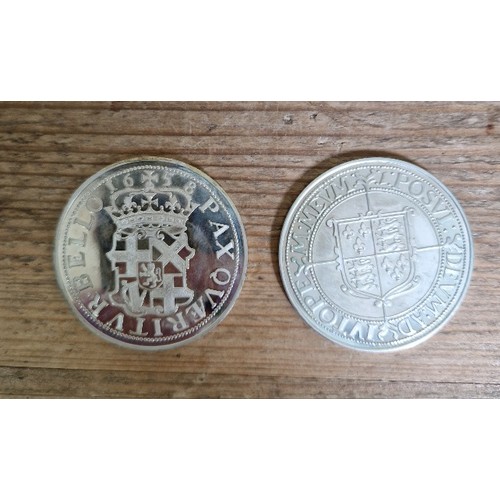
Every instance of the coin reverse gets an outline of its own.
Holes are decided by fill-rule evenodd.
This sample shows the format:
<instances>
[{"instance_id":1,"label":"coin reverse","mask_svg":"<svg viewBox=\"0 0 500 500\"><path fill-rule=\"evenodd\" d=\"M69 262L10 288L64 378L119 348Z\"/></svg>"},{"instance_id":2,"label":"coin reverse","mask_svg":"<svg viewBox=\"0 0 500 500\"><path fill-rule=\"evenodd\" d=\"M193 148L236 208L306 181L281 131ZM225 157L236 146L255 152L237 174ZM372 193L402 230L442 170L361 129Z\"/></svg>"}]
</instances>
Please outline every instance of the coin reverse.
<instances>
[{"instance_id":1,"label":"coin reverse","mask_svg":"<svg viewBox=\"0 0 500 500\"><path fill-rule=\"evenodd\" d=\"M345 163L326 172L311 183L298 197L286 217L280 238L279 263L284 287L292 305L309 326L330 340L346 347L367 351L391 351L416 345L437 332L452 317L465 295L472 274L473 248L471 232L464 213L457 200L440 181L420 167L404 161L386 158L366 158Z\"/></svg>"},{"instance_id":2,"label":"coin reverse","mask_svg":"<svg viewBox=\"0 0 500 500\"><path fill-rule=\"evenodd\" d=\"M247 249L244 228L235 206L219 185L200 171L177 160L145 157L116 163L95 174L80 186L70 199L59 221L55 242L54 263L59 285L72 309L85 326L105 340L133 348L155 350L180 346L204 334L220 322L228 313L236 300L243 283L247 264Z\"/></svg>"}]
</instances>

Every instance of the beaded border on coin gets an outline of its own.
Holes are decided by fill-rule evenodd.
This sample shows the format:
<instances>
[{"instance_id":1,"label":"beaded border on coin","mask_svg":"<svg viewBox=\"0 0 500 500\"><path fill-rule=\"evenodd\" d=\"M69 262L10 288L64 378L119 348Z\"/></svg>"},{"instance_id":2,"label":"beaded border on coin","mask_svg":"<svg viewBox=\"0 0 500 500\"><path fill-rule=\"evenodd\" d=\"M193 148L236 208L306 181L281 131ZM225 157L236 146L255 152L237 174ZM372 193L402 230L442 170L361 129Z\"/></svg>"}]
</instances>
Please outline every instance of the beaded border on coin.
<instances>
[{"instance_id":1,"label":"beaded border on coin","mask_svg":"<svg viewBox=\"0 0 500 500\"><path fill-rule=\"evenodd\" d=\"M105 339L124 346L148 350L159 350L181 346L205 334L225 318L236 301L244 281L247 265L247 243L242 221L231 199L215 181L199 170L183 162L167 158L141 157L115 163L91 176L72 195L61 216L55 237L54 264L59 285L76 316L93 332Z\"/></svg>"},{"instance_id":2,"label":"beaded border on coin","mask_svg":"<svg viewBox=\"0 0 500 500\"><path fill-rule=\"evenodd\" d=\"M287 214L280 237L279 264L283 284L291 303L307 324L330 340L346 347L373 352L393 351L417 345L438 331L451 317L463 300L471 278L473 262L472 235L463 210L456 199L440 181L423 169L405 161L386 158L367 158L348 162L329 170L310 183L297 198ZM424 252L427 259L435 259L429 269L425 269ZM420 294L415 304L411 303L411 291ZM359 311L369 311L371 315L365 316Z\"/></svg>"}]
</instances>

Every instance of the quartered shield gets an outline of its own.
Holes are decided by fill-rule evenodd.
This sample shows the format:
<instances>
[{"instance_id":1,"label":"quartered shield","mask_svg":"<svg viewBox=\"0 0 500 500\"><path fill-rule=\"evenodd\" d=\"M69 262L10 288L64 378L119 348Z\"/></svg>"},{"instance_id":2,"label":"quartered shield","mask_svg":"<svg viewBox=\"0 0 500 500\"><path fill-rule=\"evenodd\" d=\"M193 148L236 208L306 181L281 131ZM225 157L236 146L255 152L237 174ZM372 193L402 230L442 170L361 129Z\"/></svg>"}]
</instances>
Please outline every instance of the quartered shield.
<instances>
[{"instance_id":1,"label":"quartered shield","mask_svg":"<svg viewBox=\"0 0 500 500\"><path fill-rule=\"evenodd\" d=\"M411 288L414 284L415 270L412 247L409 239L408 210L398 212L371 214L355 218L331 219L326 223L333 228L334 244L334 251L338 260L338 267L343 281L342 290L355 296L367 298L373 298L377 305L388 305L391 298Z\"/></svg>"}]
</instances>

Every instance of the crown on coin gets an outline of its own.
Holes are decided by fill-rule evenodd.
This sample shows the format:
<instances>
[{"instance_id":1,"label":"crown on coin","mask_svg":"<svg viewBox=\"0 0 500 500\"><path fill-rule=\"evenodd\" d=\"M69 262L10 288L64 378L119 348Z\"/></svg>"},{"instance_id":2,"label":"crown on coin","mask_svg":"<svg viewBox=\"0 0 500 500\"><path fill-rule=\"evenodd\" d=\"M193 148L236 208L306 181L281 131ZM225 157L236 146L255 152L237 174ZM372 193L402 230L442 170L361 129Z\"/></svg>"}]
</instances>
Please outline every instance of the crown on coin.
<instances>
[{"instance_id":1,"label":"crown on coin","mask_svg":"<svg viewBox=\"0 0 500 500\"><path fill-rule=\"evenodd\" d=\"M165 228L169 227L181 230L186 227L187 220L198 205L192 202L192 196L195 186L194 182L190 181L184 186L174 187L168 174L160 177L159 172L149 171L141 172L140 183L134 183L130 176L125 176L123 182L124 188L114 191L111 196L111 206L105 208L112 218L119 231L130 229L151 228Z\"/></svg>"}]
</instances>

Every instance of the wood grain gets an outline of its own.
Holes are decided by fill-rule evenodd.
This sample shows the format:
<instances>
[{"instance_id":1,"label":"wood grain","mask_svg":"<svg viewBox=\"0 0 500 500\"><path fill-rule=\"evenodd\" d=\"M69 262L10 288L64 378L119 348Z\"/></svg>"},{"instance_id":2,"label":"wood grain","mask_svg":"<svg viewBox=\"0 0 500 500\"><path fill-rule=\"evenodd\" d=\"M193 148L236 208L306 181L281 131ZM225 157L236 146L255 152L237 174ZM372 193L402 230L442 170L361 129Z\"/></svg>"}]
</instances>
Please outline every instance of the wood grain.
<instances>
[{"instance_id":1,"label":"wood grain","mask_svg":"<svg viewBox=\"0 0 500 500\"><path fill-rule=\"evenodd\" d=\"M500 302L498 241L500 236L500 104L487 102L431 103L382 102L328 103L306 102L91 102L0 102L0 397L155 397L240 397L261 398L308 397L375 398L430 397L491 398L500 396ZM348 160L377 155L402 158L422 166L446 184L462 204L472 228L475 246L474 274L469 292L459 311L442 331L421 345L406 351L381 355L352 351L332 344L306 326L288 302L280 282L277 258L279 232L292 201L311 180L331 167ZM184 348L158 353L137 352L106 343L86 330L72 315L56 285L52 265L53 240L58 217L73 191L88 177L110 163L143 154L173 157L198 167L218 181L235 202L245 225L249 247L249 269L241 295L230 315L212 333Z\"/></svg>"}]
</instances>

